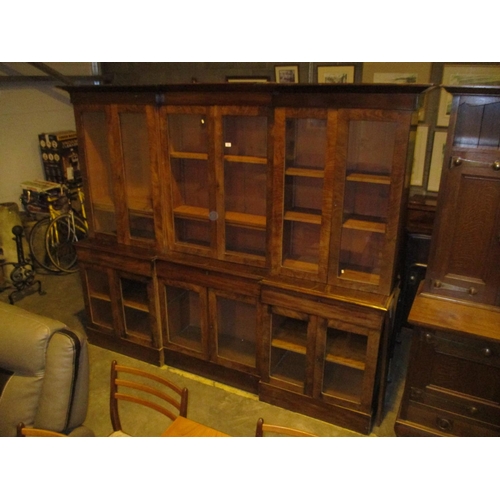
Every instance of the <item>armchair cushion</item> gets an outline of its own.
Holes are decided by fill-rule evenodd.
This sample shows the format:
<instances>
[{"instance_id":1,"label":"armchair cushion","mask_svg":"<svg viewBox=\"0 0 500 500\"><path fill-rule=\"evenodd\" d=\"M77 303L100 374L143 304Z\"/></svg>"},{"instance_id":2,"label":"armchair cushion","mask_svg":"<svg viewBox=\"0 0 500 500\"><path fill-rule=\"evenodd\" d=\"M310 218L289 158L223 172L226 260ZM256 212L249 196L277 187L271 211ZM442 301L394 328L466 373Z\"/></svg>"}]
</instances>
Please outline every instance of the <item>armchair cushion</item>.
<instances>
[{"instance_id":1,"label":"armchair cushion","mask_svg":"<svg viewBox=\"0 0 500 500\"><path fill-rule=\"evenodd\" d=\"M26 311L16 306L0 303L0 436L15 436L17 423L22 422L27 426L33 426L67 434L92 435L91 430L81 429L76 431L83 423L86 417L88 402L88 354L86 337L82 334L68 330L64 324L58 321Z\"/></svg>"}]
</instances>

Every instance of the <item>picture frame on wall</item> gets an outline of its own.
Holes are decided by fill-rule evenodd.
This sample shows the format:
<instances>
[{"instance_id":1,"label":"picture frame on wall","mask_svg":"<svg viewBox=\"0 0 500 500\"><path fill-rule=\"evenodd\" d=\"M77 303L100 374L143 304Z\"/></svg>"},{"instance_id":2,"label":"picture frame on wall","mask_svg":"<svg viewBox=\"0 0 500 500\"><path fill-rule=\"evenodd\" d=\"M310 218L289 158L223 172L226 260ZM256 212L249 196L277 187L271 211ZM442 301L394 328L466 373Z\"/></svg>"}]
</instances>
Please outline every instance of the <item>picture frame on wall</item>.
<instances>
[{"instance_id":1,"label":"picture frame on wall","mask_svg":"<svg viewBox=\"0 0 500 500\"><path fill-rule=\"evenodd\" d=\"M439 190L442 169L447 138L447 131L436 131L434 134L434 138L427 186L427 190L433 192L438 192Z\"/></svg>"},{"instance_id":2,"label":"picture frame on wall","mask_svg":"<svg viewBox=\"0 0 500 500\"><path fill-rule=\"evenodd\" d=\"M317 66L317 79L318 83L335 84L354 83L355 70L355 66L346 65L348 66Z\"/></svg>"},{"instance_id":3,"label":"picture frame on wall","mask_svg":"<svg viewBox=\"0 0 500 500\"><path fill-rule=\"evenodd\" d=\"M413 186L423 186L423 181L427 146L429 127L428 125L418 125L417 127L415 140L414 155L411 174L410 184Z\"/></svg>"},{"instance_id":4,"label":"picture frame on wall","mask_svg":"<svg viewBox=\"0 0 500 500\"><path fill-rule=\"evenodd\" d=\"M482 65L463 65L445 64L443 71L442 84L450 86L461 86L474 85L479 86L500 85L500 69L498 66ZM437 126L443 127L447 127L449 124L452 102L452 96L446 90L441 89L437 121Z\"/></svg>"},{"instance_id":5,"label":"picture frame on wall","mask_svg":"<svg viewBox=\"0 0 500 500\"><path fill-rule=\"evenodd\" d=\"M275 66L275 78L277 83L299 83L299 65L290 65L288 66Z\"/></svg>"}]
</instances>

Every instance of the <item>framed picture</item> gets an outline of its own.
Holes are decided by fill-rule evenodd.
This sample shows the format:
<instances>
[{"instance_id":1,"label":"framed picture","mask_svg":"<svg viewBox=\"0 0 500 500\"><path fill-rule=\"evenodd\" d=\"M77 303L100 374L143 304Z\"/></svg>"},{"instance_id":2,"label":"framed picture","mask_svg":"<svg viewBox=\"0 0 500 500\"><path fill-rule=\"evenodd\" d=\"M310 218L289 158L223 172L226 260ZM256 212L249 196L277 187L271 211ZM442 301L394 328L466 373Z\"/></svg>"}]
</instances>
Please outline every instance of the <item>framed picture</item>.
<instances>
[{"instance_id":1,"label":"framed picture","mask_svg":"<svg viewBox=\"0 0 500 500\"><path fill-rule=\"evenodd\" d=\"M354 83L355 66L317 66L317 79L318 83L336 84L343 83Z\"/></svg>"},{"instance_id":2,"label":"framed picture","mask_svg":"<svg viewBox=\"0 0 500 500\"><path fill-rule=\"evenodd\" d=\"M362 72L362 83L430 83L431 77L431 62L364 62Z\"/></svg>"},{"instance_id":3,"label":"framed picture","mask_svg":"<svg viewBox=\"0 0 500 500\"><path fill-rule=\"evenodd\" d=\"M265 83L269 82L270 78L264 76L260 77L250 76L227 76L226 78L226 82L229 83Z\"/></svg>"},{"instance_id":4,"label":"framed picture","mask_svg":"<svg viewBox=\"0 0 500 500\"><path fill-rule=\"evenodd\" d=\"M445 65L443 71L442 84L454 86L481 85L485 86L490 85L500 85L500 67L496 66L482 65L451 65ZM449 123L452 101L452 96L442 88L438 111L437 126L447 127Z\"/></svg>"},{"instance_id":5,"label":"framed picture","mask_svg":"<svg viewBox=\"0 0 500 500\"><path fill-rule=\"evenodd\" d=\"M435 131L429 173L427 185L427 190L435 192L439 191L440 181L444 158L444 154L447 138L447 131Z\"/></svg>"},{"instance_id":6,"label":"framed picture","mask_svg":"<svg viewBox=\"0 0 500 500\"><path fill-rule=\"evenodd\" d=\"M298 65L294 65L290 66L275 66L275 74L276 82L281 83L299 83L299 69Z\"/></svg>"},{"instance_id":7,"label":"framed picture","mask_svg":"<svg viewBox=\"0 0 500 500\"><path fill-rule=\"evenodd\" d=\"M423 186L424 168L425 164L427 144L429 127L430 126L424 125L417 126L415 141L413 164L412 167L410 184L413 186Z\"/></svg>"}]
</instances>

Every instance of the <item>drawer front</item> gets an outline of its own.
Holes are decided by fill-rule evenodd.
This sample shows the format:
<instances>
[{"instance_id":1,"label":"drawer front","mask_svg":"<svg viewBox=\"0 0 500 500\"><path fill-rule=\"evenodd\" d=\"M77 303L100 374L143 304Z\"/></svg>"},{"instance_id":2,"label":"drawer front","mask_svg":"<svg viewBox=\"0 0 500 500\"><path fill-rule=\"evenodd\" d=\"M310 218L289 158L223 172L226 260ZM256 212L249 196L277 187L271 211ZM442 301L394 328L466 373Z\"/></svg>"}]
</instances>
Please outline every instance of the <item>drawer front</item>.
<instances>
[{"instance_id":1,"label":"drawer front","mask_svg":"<svg viewBox=\"0 0 500 500\"><path fill-rule=\"evenodd\" d=\"M488 340L483 340L469 337L465 338L458 335L448 335L442 332L434 332L430 331L424 333L424 340L434 345L435 352L464 359L483 364L500 368L500 343L495 342Z\"/></svg>"},{"instance_id":2,"label":"drawer front","mask_svg":"<svg viewBox=\"0 0 500 500\"><path fill-rule=\"evenodd\" d=\"M428 406L433 407L439 410L444 410L451 413L472 419L480 424L485 423L491 424L500 427L500 405L475 398L468 398L463 395L455 394L440 390L440 389L430 386L423 390L419 388L412 387L410 390L410 401Z\"/></svg>"},{"instance_id":3,"label":"drawer front","mask_svg":"<svg viewBox=\"0 0 500 500\"><path fill-rule=\"evenodd\" d=\"M500 436L500 427L483 423L440 409L431 407L417 402L409 401L406 420L426 427L438 433L443 436L476 437L491 437Z\"/></svg>"}]
</instances>

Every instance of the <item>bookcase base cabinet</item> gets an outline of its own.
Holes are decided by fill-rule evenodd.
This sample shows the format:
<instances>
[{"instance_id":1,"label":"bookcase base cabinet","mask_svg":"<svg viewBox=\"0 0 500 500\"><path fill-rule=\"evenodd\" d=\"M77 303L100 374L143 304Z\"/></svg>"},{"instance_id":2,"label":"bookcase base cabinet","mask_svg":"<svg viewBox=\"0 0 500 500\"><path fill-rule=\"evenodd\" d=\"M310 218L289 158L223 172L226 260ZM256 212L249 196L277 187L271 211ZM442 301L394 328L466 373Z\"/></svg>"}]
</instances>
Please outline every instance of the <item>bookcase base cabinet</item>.
<instances>
[{"instance_id":1,"label":"bookcase base cabinet","mask_svg":"<svg viewBox=\"0 0 500 500\"><path fill-rule=\"evenodd\" d=\"M161 345L159 317L157 303L157 286L154 271L154 258L145 251L140 256L130 248L111 244L106 245L100 242L98 246L89 241L82 241L77 248L84 300L87 314L87 332L89 340L92 344L138 359L160 366L164 363Z\"/></svg>"},{"instance_id":2,"label":"bookcase base cabinet","mask_svg":"<svg viewBox=\"0 0 500 500\"><path fill-rule=\"evenodd\" d=\"M416 299L409 318L415 329L411 348L407 379L395 430L397 436L466 436L481 437L500 436L500 335L497 328L500 323L500 308L479 308L473 304L455 303L421 293Z\"/></svg>"}]
</instances>

